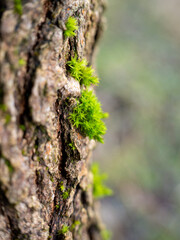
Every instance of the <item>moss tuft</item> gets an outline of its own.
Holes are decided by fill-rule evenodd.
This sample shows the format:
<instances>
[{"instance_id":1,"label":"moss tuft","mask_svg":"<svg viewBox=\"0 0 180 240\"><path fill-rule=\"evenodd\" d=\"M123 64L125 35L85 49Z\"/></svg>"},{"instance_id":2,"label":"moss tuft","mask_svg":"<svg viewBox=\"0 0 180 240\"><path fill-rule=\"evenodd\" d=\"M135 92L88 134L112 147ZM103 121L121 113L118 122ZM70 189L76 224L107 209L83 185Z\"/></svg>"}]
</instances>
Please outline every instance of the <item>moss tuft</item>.
<instances>
[{"instance_id":1,"label":"moss tuft","mask_svg":"<svg viewBox=\"0 0 180 240\"><path fill-rule=\"evenodd\" d=\"M26 65L26 61L24 59L20 58L18 61L19 66L25 66Z\"/></svg>"},{"instance_id":2,"label":"moss tuft","mask_svg":"<svg viewBox=\"0 0 180 240\"><path fill-rule=\"evenodd\" d=\"M80 82L81 85L90 86L91 84L98 85L99 81L98 77L94 76L94 71L91 66L89 67L87 66L88 64L86 60L85 59L81 60L77 59L77 55L74 56L76 57L71 57L71 60L67 62L68 67L72 77L73 77Z\"/></svg>"},{"instance_id":3,"label":"moss tuft","mask_svg":"<svg viewBox=\"0 0 180 240\"><path fill-rule=\"evenodd\" d=\"M8 168L10 173L13 173L14 172L14 168L11 163L8 159L4 158L5 163Z\"/></svg>"},{"instance_id":4,"label":"moss tuft","mask_svg":"<svg viewBox=\"0 0 180 240\"><path fill-rule=\"evenodd\" d=\"M69 196L69 191L64 191L66 192L63 192L62 196L65 201Z\"/></svg>"},{"instance_id":5,"label":"moss tuft","mask_svg":"<svg viewBox=\"0 0 180 240\"><path fill-rule=\"evenodd\" d=\"M63 184L63 181L61 181L61 183L59 184L59 188L63 193L65 189L65 188Z\"/></svg>"},{"instance_id":6,"label":"moss tuft","mask_svg":"<svg viewBox=\"0 0 180 240\"><path fill-rule=\"evenodd\" d=\"M21 0L14 0L14 9L15 13L18 13L16 14L22 15L22 11L23 13L22 8L22 4Z\"/></svg>"},{"instance_id":7,"label":"moss tuft","mask_svg":"<svg viewBox=\"0 0 180 240\"><path fill-rule=\"evenodd\" d=\"M70 142L72 143L69 143L69 147L70 146L72 150L76 150L76 148L74 142Z\"/></svg>"},{"instance_id":8,"label":"moss tuft","mask_svg":"<svg viewBox=\"0 0 180 240\"><path fill-rule=\"evenodd\" d=\"M100 174L99 171L99 165L97 163L93 163L91 169L91 171L93 175L93 196L96 198L101 198L103 197L112 195L112 190L104 185L104 180L108 179L106 174Z\"/></svg>"},{"instance_id":9,"label":"moss tuft","mask_svg":"<svg viewBox=\"0 0 180 240\"><path fill-rule=\"evenodd\" d=\"M59 203L58 205L57 203L55 206L56 209L59 209L60 207Z\"/></svg>"},{"instance_id":10,"label":"moss tuft","mask_svg":"<svg viewBox=\"0 0 180 240\"><path fill-rule=\"evenodd\" d=\"M8 124L11 120L11 115L10 114L6 114L5 117L5 124Z\"/></svg>"},{"instance_id":11,"label":"moss tuft","mask_svg":"<svg viewBox=\"0 0 180 240\"><path fill-rule=\"evenodd\" d=\"M64 35L65 37L69 37L76 36L75 30L79 29L78 28L77 21L74 17L69 17L65 25L66 26L66 30L64 31Z\"/></svg>"},{"instance_id":12,"label":"moss tuft","mask_svg":"<svg viewBox=\"0 0 180 240\"><path fill-rule=\"evenodd\" d=\"M58 235L62 235L61 234L63 235L66 234L69 230L69 226L65 225L63 225L63 227L58 231Z\"/></svg>"},{"instance_id":13,"label":"moss tuft","mask_svg":"<svg viewBox=\"0 0 180 240\"><path fill-rule=\"evenodd\" d=\"M22 125L19 125L19 128L23 131L27 130L26 129L25 125L24 124L20 124Z\"/></svg>"},{"instance_id":14,"label":"moss tuft","mask_svg":"<svg viewBox=\"0 0 180 240\"><path fill-rule=\"evenodd\" d=\"M0 110L2 110L2 112L6 112L7 110L7 106L4 104L0 104Z\"/></svg>"},{"instance_id":15,"label":"moss tuft","mask_svg":"<svg viewBox=\"0 0 180 240\"><path fill-rule=\"evenodd\" d=\"M103 240L110 240L111 239L111 235L112 235L110 231L106 229L105 229L101 231L101 236Z\"/></svg>"},{"instance_id":16,"label":"moss tuft","mask_svg":"<svg viewBox=\"0 0 180 240\"><path fill-rule=\"evenodd\" d=\"M71 231L75 229L76 227L77 226L81 224L79 220L77 220L73 222L73 225L72 223L70 230L71 228Z\"/></svg>"},{"instance_id":17,"label":"moss tuft","mask_svg":"<svg viewBox=\"0 0 180 240\"><path fill-rule=\"evenodd\" d=\"M74 126L78 128L79 127L83 133L87 135L90 139L94 139L102 143L104 142L102 137L106 132L106 127L104 123L101 119L107 118L108 114L103 112L101 108L101 105L97 98L93 92L89 90L83 90L82 93L81 97L77 100L77 104L70 115L70 119Z\"/></svg>"}]
</instances>

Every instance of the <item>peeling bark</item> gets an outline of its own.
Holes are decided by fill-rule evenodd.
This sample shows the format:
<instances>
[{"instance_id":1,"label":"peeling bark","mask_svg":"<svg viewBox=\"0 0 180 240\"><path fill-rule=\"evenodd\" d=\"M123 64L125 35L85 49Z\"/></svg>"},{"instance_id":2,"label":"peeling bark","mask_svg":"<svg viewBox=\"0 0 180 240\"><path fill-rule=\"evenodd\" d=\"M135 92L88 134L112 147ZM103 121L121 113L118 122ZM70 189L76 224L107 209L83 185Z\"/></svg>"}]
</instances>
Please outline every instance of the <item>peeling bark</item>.
<instances>
[{"instance_id":1,"label":"peeling bark","mask_svg":"<svg viewBox=\"0 0 180 240\"><path fill-rule=\"evenodd\" d=\"M102 16L105 4L103 0L67 0L63 1L59 0L26 0L22 1L23 5L23 12L21 16L14 12L14 4L12 0L1 1L1 11L0 18L1 28L0 32L1 38L1 47L0 60L1 64L0 81L0 239L6 240L13 239L23 240L66 239L76 239L91 240L100 239L101 224L98 217L92 194L92 177L89 168L91 152L95 145L94 141L83 135L69 123L68 115L73 105L73 99L80 95L80 84L68 74L66 68L66 63L76 51L80 57L86 58L91 63L96 44L102 30ZM63 32L66 20L72 15L77 18L79 27L76 37L64 39ZM66 224L70 229L64 234L60 231ZM69 144L73 142L75 146L73 150ZM68 97L72 101L67 101Z\"/></svg>"}]
</instances>

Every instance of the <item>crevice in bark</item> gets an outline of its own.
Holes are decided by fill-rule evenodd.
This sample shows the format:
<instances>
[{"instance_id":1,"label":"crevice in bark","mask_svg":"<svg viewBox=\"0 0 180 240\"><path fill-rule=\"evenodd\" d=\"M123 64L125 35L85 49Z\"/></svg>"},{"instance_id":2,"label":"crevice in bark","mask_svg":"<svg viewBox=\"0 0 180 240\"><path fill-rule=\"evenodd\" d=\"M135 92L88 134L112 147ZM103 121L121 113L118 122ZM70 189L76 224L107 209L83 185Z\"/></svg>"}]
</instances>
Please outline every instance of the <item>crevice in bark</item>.
<instances>
[{"instance_id":1,"label":"crevice in bark","mask_svg":"<svg viewBox=\"0 0 180 240\"><path fill-rule=\"evenodd\" d=\"M60 126L61 130L60 131L60 146L61 156L59 168L61 172L62 177L67 178L67 173L65 169L67 158L67 153L66 148L67 144L67 140L65 136L67 130L65 128L64 121L65 123L64 116L64 103L62 103L61 108L61 112L59 116Z\"/></svg>"},{"instance_id":2,"label":"crevice in bark","mask_svg":"<svg viewBox=\"0 0 180 240\"><path fill-rule=\"evenodd\" d=\"M101 239L100 234L100 230L97 225L97 223L93 223L89 226L88 231L88 232L90 239L90 240Z\"/></svg>"},{"instance_id":3,"label":"crevice in bark","mask_svg":"<svg viewBox=\"0 0 180 240\"><path fill-rule=\"evenodd\" d=\"M42 44L42 40L41 31L45 23L44 21L38 28L37 35L37 39L35 44L32 49L32 50L29 51L28 56L26 70L26 74L24 78L24 93L21 101L23 105L23 111L20 116L20 124L24 124L26 122L24 121L32 122L31 110L29 104L29 99L31 95L32 89L34 84L34 80L36 75L36 71L38 67L39 65L40 67L40 62L38 58L39 53L40 49L40 45Z\"/></svg>"},{"instance_id":4,"label":"crevice in bark","mask_svg":"<svg viewBox=\"0 0 180 240\"><path fill-rule=\"evenodd\" d=\"M103 26L101 18L100 19L97 24L96 29L96 30L93 43L92 46L92 51L91 49L92 53L93 53L97 45L99 40L102 33L102 26ZM92 58L93 54L91 54L91 60L92 62Z\"/></svg>"},{"instance_id":5,"label":"crevice in bark","mask_svg":"<svg viewBox=\"0 0 180 240\"><path fill-rule=\"evenodd\" d=\"M4 12L7 8L7 1L5 0L1 0L0 3L0 30L1 28L1 19ZM2 35L1 30L0 32L0 41L2 37Z\"/></svg>"},{"instance_id":6,"label":"crevice in bark","mask_svg":"<svg viewBox=\"0 0 180 240\"><path fill-rule=\"evenodd\" d=\"M35 180L37 188L37 192L36 190L38 197L39 201L43 204L45 204L44 200L43 191L44 186L43 181L44 175L42 171L40 170L36 170L36 178Z\"/></svg>"},{"instance_id":7,"label":"crevice in bark","mask_svg":"<svg viewBox=\"0 0 180 240\"><path fill-rule=\"evenodd\" d=\"M86 191L82 191L81 196L81 201L85 208L87 208L89 204L87 200L87 195Z\"/></svg>"},{"instance_id":8,"label":"crevice in bark","mask_svg":"<svg viewBox=\"0 0 180 240\"><path fill-rule=\"evenodd\" d=\"M4 91L4 82L3 84L0 80L0 104L1 106L4 102L4 94L5 96ZM1 71L1 68L0 70ZM1 75L1 72L0 73Z\"/></svg>"}]
</instances>

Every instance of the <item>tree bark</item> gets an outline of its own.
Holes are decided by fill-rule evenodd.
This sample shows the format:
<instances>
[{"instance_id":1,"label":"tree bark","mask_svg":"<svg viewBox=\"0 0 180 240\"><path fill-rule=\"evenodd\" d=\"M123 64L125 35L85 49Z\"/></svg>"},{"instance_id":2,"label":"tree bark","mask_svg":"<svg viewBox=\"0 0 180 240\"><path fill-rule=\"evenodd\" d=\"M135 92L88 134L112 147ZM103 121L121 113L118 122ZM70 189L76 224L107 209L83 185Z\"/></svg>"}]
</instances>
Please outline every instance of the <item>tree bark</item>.
<instances>
[{"instance_id":1,"label":"tree bark","mask_svg":"<svg viewBox=\"0 0 180 240\"><path fill-rule=\"evenodd\" d=\"M80 58L86 58L91 65L93 54L102 29L104 5L104 0L44 0L22 0L22 15L17 13L12 0L1 0L0 22L1 48L0 59L1 63L0 96L0 239L6 240L13 239L23 240L28 239L36 240L55 239L79 239L88 240L101 239L101 223L98 216L92 194L92 176L89 170L91 152L95 145L94 141L78 132L69 121L68 114L71 108L71 104L67 104L66 98L74 99L80 95L80 84L67 73L66 63L76 52ZM75 16L78 21L79 28L75 37L65 39L63 35L65 24L69 16ZM61 230L66 226L70 227L65 233ZM75 148L69 146L73 141Z\"/></svg>"}]
</instances>

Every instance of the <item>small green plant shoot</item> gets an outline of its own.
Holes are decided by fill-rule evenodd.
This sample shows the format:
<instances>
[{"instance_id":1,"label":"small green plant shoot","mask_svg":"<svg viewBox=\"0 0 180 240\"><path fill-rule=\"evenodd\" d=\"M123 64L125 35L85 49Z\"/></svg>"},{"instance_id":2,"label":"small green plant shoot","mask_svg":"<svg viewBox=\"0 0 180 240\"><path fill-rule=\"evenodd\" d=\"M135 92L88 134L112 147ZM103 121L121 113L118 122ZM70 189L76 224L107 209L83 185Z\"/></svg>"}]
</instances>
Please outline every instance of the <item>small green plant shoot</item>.
<instances>
[{"instance_id":1,"label":"small green plant shoot","mask_svg":"<svg viewBox=\"0 0 180 240\"><path fill-rule=\"evenodd\" d=\"M110 240L111 239L111 235L112 235L110 231L105 229L101 231L101 236L103 240Z\"/></svg>"},{"instance_id":2,"label":"small green plant shoot","mask_svg":"<svg viewBox=\"0 0 180 240\"><path fill-rule=\"evenodd\" d=\"M58 232L58 235L63 234L63 235L66 234L69 230L69 226L65 225L63 225L62 230L61 228Z\"/></svg>"},{"instance_id":3,"label":"small green plant shoot","mask_svg":"<svg viewBox=\"0 0 180 240\"><path fill-rule=\"evenodd\" d=\"M75 229L75 227L81 224L79 220L76 220L71 226L70 231L71 229L71 231Z\"/></svg>"},{"instance_id":4,"label":"small green plant shoot","mask_svg":"<svg viewBox=\"0 0 180 240\"><path fill-rule=\"evenodd\" d=\"M59 209L61 207L59 206L61 205L57 204L55 205L56 209Z\"/></svg>"},{"instance_id":5,"label":"small green plant shoot","mask_svg":"<svg viewBox=\"0 0 180 240\"><path fill-rule=\"evenodd\" d=\"M69 17L65 25L66 26L66 30L64 31L64 35L65 37L69 37L76 36L75 30L79 29L78 28L77 21L74 17Z\"/></svg>"},{"instance_id":6,"label":"small green plant shoot","mask_svg":"<svg viewBox=\"0 0 180 240\"><path fill-rule=\"evenodd\" d=\"M98 76L97 78L94 74L94 71L91 66L89 67L87 66L88 64L86 60L84 59L81 60L77 59L77 55L74 56L76 57L71 57L71 60L67 62L68 67L69 65L69 70L71 74L72 78L73 77L81 83L79 84L86 86L90 86L91 84L98 85L99 81Z\"/></svg>"},{"instance_id":7,"label":"small green plant shoot","mask_svg":"<svg viewBox=\"0 0 180 240\"><path fill-rule=\"evenodd\" d=\"M91 167L91 171L93 175L93 196L96 198L101 198L103 197L112 195L112 190L104 185L104 180L108 179L107 178L107 174L103 173L105 174L100 174L99 171L99 167L98 163L93 163Z\"/></svg>"},{"instance_id":8,"label":"small green plant shoot","mask_svg":"<svg viewBox=\"0 0 180 240\"><path fill-rule=\"evenodd\" d=\"M69 191L64 191L66 192L63 192L62 196L65 201L69 196Z\"/></svg>"},{"instance_id":9,"label":"small green plant shoot","mask_svg":"<svg viewBox=\"0 0 180 240\"><path fill-rule=\"evenodd\" d=\"M63 184L63 181L61 181L61 183L59 184L59 188L63 193L65 189L65 188Z\"/></svg>"},{"instance_id":10,"label":"small green plant shoot","mask_svg":"<svg viewBox=\"0 0 180 240\"><path fill-rule=\"evenodd\" d=\"M14 0L14 12L20 15L22 15L22 11L23 13L22 8L22 4L21 0Z\"/></svg>"},{"instance_id":11,"label":"small green plant shoot","mask_svg":"<svg viewBox=\"0 0 180 240\"><path fill-rule=\"evenodd\" d=\"M83 133L87 135L90 139L94 139L102 143L104 142L102 137L106 132L106 128L105 124L101 119L107 118L108 114L103 112L101 108L101 105L94 93L90 90L83 90L82 93L81 97L77 100L77 105L73 108L73 112L71 113L70 114L70 119L75 127L80 128Z\"/></svg>"}]
</instances>

